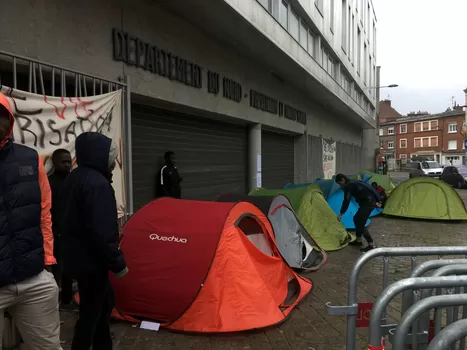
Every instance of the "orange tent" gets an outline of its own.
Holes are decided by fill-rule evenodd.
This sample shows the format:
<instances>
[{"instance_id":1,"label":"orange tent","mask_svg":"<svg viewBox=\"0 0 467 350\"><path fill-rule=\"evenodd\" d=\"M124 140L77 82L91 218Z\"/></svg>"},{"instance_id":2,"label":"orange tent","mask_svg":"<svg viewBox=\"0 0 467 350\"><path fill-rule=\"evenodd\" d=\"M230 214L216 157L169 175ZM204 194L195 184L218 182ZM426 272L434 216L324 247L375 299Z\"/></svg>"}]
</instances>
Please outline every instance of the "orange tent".
<instances>
[{"instance_id":1,"label":"orange tent","mask_svg":"<svg viewBox=\"0 0 467 350\"><path fill-rule=\"evenodd\" d=\"M274 242L273 230L266 216L254 205L246 202L228 203L192 201L162 198L150 203L135 214L124 227L121 245L130 272L121 279L111 278L116 296L118 310L124 315L158 322L169 329L193 332L229 332L246 330L269 326L283 321L292 310L311 289L311 281L301 277L293 272L282 259Z\"/></svg>"}]
</instances>

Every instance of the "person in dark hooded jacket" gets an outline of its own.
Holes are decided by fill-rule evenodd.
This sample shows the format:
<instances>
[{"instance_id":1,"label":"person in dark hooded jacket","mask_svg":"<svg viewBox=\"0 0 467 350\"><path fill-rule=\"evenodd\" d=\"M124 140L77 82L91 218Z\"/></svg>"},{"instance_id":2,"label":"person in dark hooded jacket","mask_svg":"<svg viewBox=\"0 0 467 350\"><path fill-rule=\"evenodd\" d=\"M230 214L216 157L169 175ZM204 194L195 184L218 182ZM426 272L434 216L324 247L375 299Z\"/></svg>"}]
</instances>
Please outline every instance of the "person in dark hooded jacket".
<instances>
[{"instance_id":1,"label":"person in dark hooded jacket","mask_svg":"<svg viewBox=\"0 0 467 350\"><path fill-rule=\"evenodd\" d=\"M117 146L111 139L101 134L92 132L86 132L77 137L75 144L77 168L66 178L63 189L64 199L68 205L61 231L63 236L64 256L64 270L77 280L80 298L79 317L76 324L71 350L86 350L91 349L112 350L112 342L109 322L114 303L113 292L108 277L109 271L115 273L117 277L123 277L128 271L123 254L119 248L119 234L117 220L117 208L115 196L111 183L111 174L115 166L117 151Z\"/></svg>"}]
</instances>

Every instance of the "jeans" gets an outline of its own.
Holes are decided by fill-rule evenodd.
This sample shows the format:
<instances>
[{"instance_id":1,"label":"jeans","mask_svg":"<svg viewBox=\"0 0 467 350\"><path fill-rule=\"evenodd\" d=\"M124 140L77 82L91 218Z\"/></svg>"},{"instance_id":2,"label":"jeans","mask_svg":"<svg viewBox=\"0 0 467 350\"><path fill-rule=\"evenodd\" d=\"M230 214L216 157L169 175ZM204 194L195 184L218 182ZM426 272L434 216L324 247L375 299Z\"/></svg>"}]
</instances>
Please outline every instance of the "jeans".
<instances>
[{"instance_id":1,"label":"jeans","mask_svg":"<svg viewBox=\"0 0 467 350\"><path fill-rule=\"evenodd\" d=\"M108 271L99 272L76 276L77 280L80 300L79 307L79 317L76 323L74 336L71 348L73 350L88 350L92 347L93 350L112 350L112 340L110 330L110 321L111 315L114 305L114 294L108 278Z\"/></svg>"},{"instance_id":2,"label":"jeans","mask_svg":"<svg viewBox=\"0 0 467 350\"><path fill-rule=\"evenodd\" d=\"M356 232L357 240L361 240L362 235L370 246L374 242L368 230L365 226L367 221L375 207L376 206L370 203L363 205L362 204L359 208L353 219L354 221Z\"/></svg>"},{"instance_id":3,"label":"jeans","mask_svg":"<svg viewBox=\"0 0 467 350\"><path fill-rule=\"evenodd\" d=\"M58 304L58 287L52 274L44 270L37 275L15 284L8 285L0 288L0 350L2 347L3 325L4 319L4 312L8 311L13 318L24 342L28 349L41 350L62 350L60 343L60 318Z\"/></svg>"}]
</instances>

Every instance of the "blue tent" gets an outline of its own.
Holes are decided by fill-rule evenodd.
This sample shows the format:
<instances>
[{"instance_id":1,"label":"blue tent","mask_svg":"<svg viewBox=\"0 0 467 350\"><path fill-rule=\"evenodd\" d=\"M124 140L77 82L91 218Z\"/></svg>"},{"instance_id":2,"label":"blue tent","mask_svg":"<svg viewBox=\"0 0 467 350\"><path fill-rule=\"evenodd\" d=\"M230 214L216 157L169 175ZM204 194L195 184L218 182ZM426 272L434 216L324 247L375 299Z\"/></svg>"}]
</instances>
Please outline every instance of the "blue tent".
<instances>
[{"instance_id":1,"label":"blue tent","mask_svg":"<svg viewBox=\"0 0 467 350\"><path fill-rule=\"evenodd\" d=\"M334 179L315 179L314 183L319 185L323 193L323 196L327 199L340 189L340 186L336 183Z\"/></svg>"},{"instance_id":2,"label":"blue tent","mask_svg":"<svg viewBox=\"0 0 467 350\"><path fill-rule=\"evenodd\" d=\"M341 220L342 223L346 229L355 229L355 226L353 222L353 217L357 211L359 206L353 197L347 211L343 216ZM335 212L336 216L340 214L340 210L344 199L344 193L342 189L340 189L330 196L327 201L332 210ZM382 208L375 208L370 216L371 217L378 215L382 212ZM371 220L367 220L366 227L370 224Z\"/></svg>"}]
</instances>

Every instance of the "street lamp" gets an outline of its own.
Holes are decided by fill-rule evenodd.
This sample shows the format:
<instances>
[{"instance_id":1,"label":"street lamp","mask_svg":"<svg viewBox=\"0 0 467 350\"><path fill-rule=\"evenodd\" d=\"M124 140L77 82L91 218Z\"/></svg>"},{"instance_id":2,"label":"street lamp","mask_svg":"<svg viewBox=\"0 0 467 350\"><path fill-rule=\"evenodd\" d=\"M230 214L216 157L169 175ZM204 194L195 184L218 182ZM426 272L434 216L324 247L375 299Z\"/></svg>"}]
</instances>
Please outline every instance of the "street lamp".
<instances>
[{"instance_id":1,"label":"street lamp","mask_svg":"<svg viewBox=\"0 0 467 350\"><path fill-rule=\"evenodd\" d=\"M369 87L366 89L374 89L389 88L396 88L400 86L397 84L391 84L386 86L381 86Z\"/></svg>"}]
</instances>

